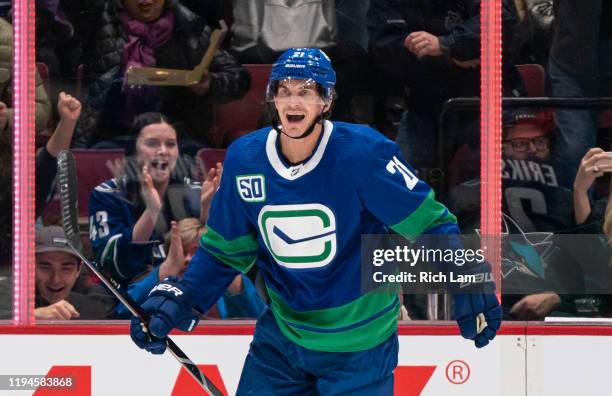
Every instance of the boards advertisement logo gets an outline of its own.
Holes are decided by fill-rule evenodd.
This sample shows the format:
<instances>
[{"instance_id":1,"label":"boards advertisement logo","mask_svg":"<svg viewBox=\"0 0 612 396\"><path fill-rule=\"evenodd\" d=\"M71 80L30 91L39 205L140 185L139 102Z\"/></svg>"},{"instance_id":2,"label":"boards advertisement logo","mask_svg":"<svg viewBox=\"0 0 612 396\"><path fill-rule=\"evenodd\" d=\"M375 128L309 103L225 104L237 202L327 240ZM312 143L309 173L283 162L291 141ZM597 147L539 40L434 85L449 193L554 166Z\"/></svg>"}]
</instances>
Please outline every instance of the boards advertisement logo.
<instances>
[{"instance_id":1,"label":"boards advertisement logo","mask_svg":"<svg viewBox=\"0 0 612 396\"><path fill-rule=\"evenodd\" d=\"M258 223L261 234L269 251L277 263L282 266L293 269L305 269L322 267L330 263L335 256L337 248L335 216L329 208L320 204L302 204L298 205L267 205L262 208L258 217Z\"/></svg>"},{"instance_id":2,"label":"boards advertisement logo","mask_svg":"<svg viewBox=\"0 0 612 396\"><path fill-rule=\"evenodd\" d=\"M92 396L93 392L91 379L92 375L92 366L54 366L46 373L46 378L71 378L71 386L62 389L56 388L39 388L32 394L36 396L54 396L58 395L75 396ZM409 366L399 365L394 372L394 396L420 395L430 380L437 366ZM171 396L194 395L207 395L196 381L189 375L185 369L181 368L170 393ZM224 379L219 370L218 364L197 364L198 368L204 373L225 396L229 395ZM124 390L131 386L138 387L138 381L125 385Z\"/></svg>"}]
</instances>

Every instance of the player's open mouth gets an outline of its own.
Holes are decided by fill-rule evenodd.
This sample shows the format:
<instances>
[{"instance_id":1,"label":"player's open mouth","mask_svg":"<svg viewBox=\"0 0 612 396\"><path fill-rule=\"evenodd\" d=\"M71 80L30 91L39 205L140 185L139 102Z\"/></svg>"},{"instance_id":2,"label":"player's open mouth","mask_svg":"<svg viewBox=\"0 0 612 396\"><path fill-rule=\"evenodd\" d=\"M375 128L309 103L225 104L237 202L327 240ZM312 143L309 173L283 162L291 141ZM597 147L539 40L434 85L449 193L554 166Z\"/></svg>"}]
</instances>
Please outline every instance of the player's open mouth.
<instances>
[{"instance_id":1,"label":"player's open mouth","mask_svg":"<svg viewBox=\"0 0 612 396\"><path fill-rule=\"evenodd\" d=\"M59 293L63 291L65 287L61 287L57 288L47 287L47 290L51 292L52 293Z\"/></svg>"},{"instance_id":2,"label":"player's open mouth","mask_svg":"<svg viewBox=\"0 0 612 396\"><path fill-rule=\"evenodd\" d=\"M157 169L155 170L163 171L167 170L167 169L169 165L167 161L155 160L154 159L151 163L152 168Z\"/></svg>"},{"instance_id":3,"label":"player's open mouth","mask_svg":"<svg viewBox=\"0 0 612 396\"><path fill-rule=\"evenodd\" d=\"M303 114L286 114L287 119L289 123L297 123L302 121L305 117L305 115Z\"/></svg>"}]
</instances>

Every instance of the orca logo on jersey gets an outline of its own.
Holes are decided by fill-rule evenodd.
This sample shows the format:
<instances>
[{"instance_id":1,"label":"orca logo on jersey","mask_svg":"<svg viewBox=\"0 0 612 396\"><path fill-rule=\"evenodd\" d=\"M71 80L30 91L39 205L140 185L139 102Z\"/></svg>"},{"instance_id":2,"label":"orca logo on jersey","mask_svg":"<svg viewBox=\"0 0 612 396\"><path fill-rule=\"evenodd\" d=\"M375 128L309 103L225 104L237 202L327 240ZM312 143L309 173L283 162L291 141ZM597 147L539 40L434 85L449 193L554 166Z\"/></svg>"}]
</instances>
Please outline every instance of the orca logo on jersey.
<instances>
[{"instance_id":1,"label":"orca logo on jersey","mask_svg":"<svg viewBox=\"0 0 612 396\"><path fill-rule=\"evenodd\" d=\"M296 205L267 205L262 208L258 217L259 230L270 253L276 262L281 266L293 269L303 269L323 267L331 262L335 256L337 248L336 223L334 213L327 207L320 204L300 204Z\"/></svg>"},{"instance_id":2,"label":"orca logo on jersey","mask_svg":"<svg viewBox=\"0 0 612 396\"><path fill-rule=\"evenodd\" d=\"M236 183L238 191L242 199L247 202L261 202L265 201L266 197L265 190L265 177L260 174L255 175L244 175L236 176Z\"/></svg>"}]
</instances>

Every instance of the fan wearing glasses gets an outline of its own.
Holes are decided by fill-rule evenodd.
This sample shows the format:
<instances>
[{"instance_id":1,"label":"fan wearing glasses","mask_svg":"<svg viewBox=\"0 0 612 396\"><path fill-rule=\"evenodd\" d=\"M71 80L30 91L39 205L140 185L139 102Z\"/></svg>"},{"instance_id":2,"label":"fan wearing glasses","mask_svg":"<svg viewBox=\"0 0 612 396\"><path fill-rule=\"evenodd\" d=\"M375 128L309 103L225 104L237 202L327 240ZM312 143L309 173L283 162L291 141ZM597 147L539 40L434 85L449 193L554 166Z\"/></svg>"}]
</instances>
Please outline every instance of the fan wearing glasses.
<instances>
[{"instance_id":1,"label":"fan wearing glasses","mask_svg":"<svg viewBox=\"0 0 612 396\"><path fill-rule=\"evenodd\" d=\"M571 227L572 199L571 191L563 187L558 168L554 164L551 147L551 133L555 126L552 113L534 109L521 109L509 111L504 113L503 160L503 211L513 219L523 232L559 231ZM541 320L556 310L562 310L562 297L553 289L546 291L547 283L546 278L517 276L505 280L509 282L520 282L532 285L533 292L504 296L506 307L510 308L506 314L508 319L530 320ZM526 267L533 270L532 266L541 259L527 259L523 258ZM529 248L523 245L522 249Z\"/></svg>"},{"instance_id":2,"label":"fan wearing glasses","mask_svg":"<svg viewBox=\"0 0 612 396\"><path fill-rule=\"evenodd\" d=\"M551 113L542 111L518 110L504 115L504 128L503 151L506 158L521 160L534 160L545 161L550 159L551 155L551 148L550 133L554 127L554 122Z\"/></svg>"}]
</instances>

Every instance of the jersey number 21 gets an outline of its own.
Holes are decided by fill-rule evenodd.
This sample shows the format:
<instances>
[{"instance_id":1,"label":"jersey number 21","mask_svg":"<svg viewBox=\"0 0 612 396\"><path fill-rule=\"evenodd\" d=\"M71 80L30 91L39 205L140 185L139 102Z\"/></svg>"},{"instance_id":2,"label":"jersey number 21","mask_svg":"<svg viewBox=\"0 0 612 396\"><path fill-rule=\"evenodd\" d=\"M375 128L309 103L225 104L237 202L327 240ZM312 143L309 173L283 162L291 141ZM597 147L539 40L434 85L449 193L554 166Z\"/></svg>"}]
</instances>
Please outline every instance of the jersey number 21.
<instances>
[{"instance_id":1,"label":"jersey number 21","mask_svg":"<svg viewBox=\"0 0 612 396\"><path fill-rule=\"evenodd\" d=\"M397 156L393 156L392 160L390 160L386 166L386 170L392 174L394 174L398 171L402 176L405 182L408 189L411 190L415 187L419 180L402 162L398 160Z\"/></svg>"}]
</instances>

